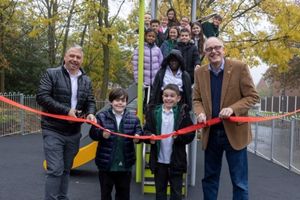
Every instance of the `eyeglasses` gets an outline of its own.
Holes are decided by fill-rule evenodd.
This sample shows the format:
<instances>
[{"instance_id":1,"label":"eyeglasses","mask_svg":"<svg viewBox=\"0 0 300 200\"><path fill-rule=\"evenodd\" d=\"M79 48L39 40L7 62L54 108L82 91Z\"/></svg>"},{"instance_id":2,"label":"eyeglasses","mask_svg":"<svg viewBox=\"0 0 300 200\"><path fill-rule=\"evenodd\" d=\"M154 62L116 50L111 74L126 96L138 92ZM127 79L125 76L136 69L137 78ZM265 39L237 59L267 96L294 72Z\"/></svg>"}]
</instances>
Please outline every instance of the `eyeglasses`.
<instances>
[{"instance_id":1,"label":"eyeglasses","mask_svg":"<svg viewBox=\"0 0 300 200\"><path fill-rule=\"evenodd\" d=\"M213 50L218 51L222 48L224 47L220 45L212 47L210 47L206 48L205 51L209 53L213 51Z\"/></svg>"}]
</instances>

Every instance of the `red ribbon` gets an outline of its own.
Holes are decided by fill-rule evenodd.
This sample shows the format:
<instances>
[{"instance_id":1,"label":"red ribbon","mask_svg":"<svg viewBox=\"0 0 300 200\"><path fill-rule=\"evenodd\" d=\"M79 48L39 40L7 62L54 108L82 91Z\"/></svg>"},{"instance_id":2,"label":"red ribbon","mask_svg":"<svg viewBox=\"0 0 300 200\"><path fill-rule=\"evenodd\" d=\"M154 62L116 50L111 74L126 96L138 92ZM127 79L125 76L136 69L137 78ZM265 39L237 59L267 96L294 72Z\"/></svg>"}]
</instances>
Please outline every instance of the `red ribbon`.
<instances>
[{"instance_id":1,"label":"red ribbon","mask_svg":"<svg viewBox=\"0 0 300 200\"><path fill-rule=\"evenodd\" d=\"M216 118L209 120L206 121L206 123L200 123L187 127L181 129L170 133L168 134L157 135L145 136L136 136L128 135L111 131L90 120L68 116L53 114L48 113L33 109L29 107L23 105L4 97L5 96L0 96L0 101L11 105L18 108L34 113L41 115L50 117L63 120L78 122L88 123L97 127L104 131L106 131L112 134L117 135L123 137L137 139L142 139L159 140L173 136L179 135L186 134L205 127L211 126L219 123L223 120L220 118ZM272 120L277 119L295 114L299 112L300 112L300 108L299 110L281 115L265 117L239 117L233 116L226 119L232 122L259 122Z\"/></svg>"}]
</instances>

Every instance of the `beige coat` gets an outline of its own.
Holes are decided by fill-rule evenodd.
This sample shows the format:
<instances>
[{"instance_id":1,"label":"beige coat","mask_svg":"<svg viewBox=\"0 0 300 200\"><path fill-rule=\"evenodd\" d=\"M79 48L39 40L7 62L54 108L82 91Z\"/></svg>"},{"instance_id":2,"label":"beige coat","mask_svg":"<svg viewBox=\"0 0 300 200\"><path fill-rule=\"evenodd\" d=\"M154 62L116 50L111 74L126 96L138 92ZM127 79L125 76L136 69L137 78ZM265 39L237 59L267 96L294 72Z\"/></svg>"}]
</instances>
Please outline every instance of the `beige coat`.
<instances>
[{"instance_id":1,"label":"beige coat","mask_svg":"<svg viewBox=\"0 0 300 200\"><path fill-rule=\"evenodd\" d=\"M248 111L259 99L258 93L256 92L254 84L248 68L246 64L239 61L225 59L222 87L220 109L228 107L232 108L235 116L248 116ZM195 71L195 82L193 90L193 108L197 117L201 113L205 113L208 120L212 118L212 103L211 96L210 73L208 65L204 65ZM251 128L249 123L237 123L224 120L223 122L226 134L231 145L234 149L239 150L247 146L252 140ZM203 149L206 149L208 141L210 129L209 127L203 129Z\"/></svg>"}]
</instances>

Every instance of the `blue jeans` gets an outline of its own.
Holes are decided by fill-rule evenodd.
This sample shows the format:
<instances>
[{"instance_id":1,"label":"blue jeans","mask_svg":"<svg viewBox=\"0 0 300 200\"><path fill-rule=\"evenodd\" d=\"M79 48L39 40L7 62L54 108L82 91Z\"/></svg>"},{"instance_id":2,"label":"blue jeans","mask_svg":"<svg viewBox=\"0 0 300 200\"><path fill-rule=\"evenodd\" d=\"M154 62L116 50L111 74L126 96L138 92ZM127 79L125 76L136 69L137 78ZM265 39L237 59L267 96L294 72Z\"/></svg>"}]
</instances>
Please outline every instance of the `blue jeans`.
<instances>
[{"instance_id":1,"label":"blue jeans","mask_svg":"<svg viewBox=\"0 0 300 200\"><path fill-rule=\"evenodd\" d=\"M222 161L223 153L225 150L226 158L228 163L230 174L231 179L233 187L233 200L248 200L248 173L247 152L247 148L240 150L234 150L231 146L229 142L224 129L219 129L213 130L213 128L210 132L208 145L205 151L205 174L202 180L202 184L204 197L204 200L217 200L218 191L219 185L220 174L222 165Z\"/></svg>"},{"instance_id":2,"label":"blue jeans","mask_svg":"<svg viewBox=\"0 0 300 200\"><path fill-rule=\"evenodd\" d=\"M42 131L43 135L44 149L45 158L47 162L47 171L45 187L45 200L68 200L67 194L68 188L69 179L70 171L72 167L74 158L78 152L79 148L79 144L81 135L80 133L70 136L65 136L49 130L43 129Z\"/></svg>"}]
</instances>

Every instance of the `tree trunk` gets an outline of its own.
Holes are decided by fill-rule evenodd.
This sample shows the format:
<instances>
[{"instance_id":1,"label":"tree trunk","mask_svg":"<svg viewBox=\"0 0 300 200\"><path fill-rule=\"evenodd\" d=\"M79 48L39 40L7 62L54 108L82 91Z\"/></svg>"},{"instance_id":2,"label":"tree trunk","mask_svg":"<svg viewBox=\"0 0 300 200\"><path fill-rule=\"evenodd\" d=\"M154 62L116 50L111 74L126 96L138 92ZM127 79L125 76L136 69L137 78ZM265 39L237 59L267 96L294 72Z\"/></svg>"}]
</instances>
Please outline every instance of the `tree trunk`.
<instances>
[{"instance_id":1,"label":"tree trunk","mask_svg":"<svg viewBox=\"0 0 300 200\"><path fill-rule=\"evenodd\" d=\"M103 69L104 67L103 72L102 78L103 77L101 88L100 95L100 100L101 102L105 100L107 95L109 79L109 75L110 57L110 51L108 45L103 45L102 50L103 48Z\"/></svg>"},{"instance_id":2,"label":"tree trunk","mask_svg":"<svg viewBox=\"0 0 300 200\"><path fill-rule=\"evenodd\" d=\"M61 56L61 64L64 58L64 55L66 51L67 47L69 32L70 24L72 19L74 8L75 8L76 0L73 0L72 3L68 17L67 22L65 28L66 28L65 30L65 34L63 40L63 46Z\"/></svg>"},{"instance_id":3,"label":"tree trunk","mask_svg":"<svg viewBox=\"0 0 300 200\"><path fill-rule=\"evenodd\" d=\"M48 57L50 66L54 66L55 65L56 57L56 48L55 41L56 37L55 32L56 23L54 17L57 16L58 7L57 0L49 2L50 1L46 1L47 5L47 16L50 21L48 25Z\"/></svg>"},{"instance_id":4,"label":"tree trunk","mask_svg":"<svg viewBox=\"0 0 300 200\"><path fill-rule=\"evenodd\" d=\"M3 22L4 24L3 19L3 15L4 14L0 13L0 59L2 55L4 60L3 50L4 44L4 29L5 31L4 27ZM4 66L0 66L1 67L3 68L1 69L0 70L0 92L3 93L4 93L5 89L5 75Z\"/></svg>"},{"instance_id":5,"label":"tree trunk","mask_svg":"<svg viewBox=\"0 0 300 200\"><path fill-rule=\"evenodd\" d=\"M109 45L111 41L112 37L111 34L107 34L106 39L107 37L107 41L102 44L103 54L103 76L102 74L103 79L101 87L100 96L100 101L104 101L106 99L108 88L109 79L110 63L110 54ZM108 4L108 0L103 0L101 3L102 8L104 8L103 10L99 11L98 16L98 22L100 30L103 28L109 28L110 26L108 19L108 13L109 9Z\"/></svg>"}]
</instances>

